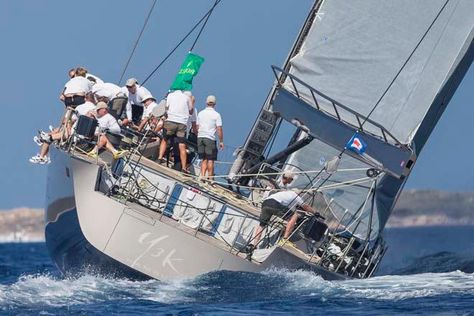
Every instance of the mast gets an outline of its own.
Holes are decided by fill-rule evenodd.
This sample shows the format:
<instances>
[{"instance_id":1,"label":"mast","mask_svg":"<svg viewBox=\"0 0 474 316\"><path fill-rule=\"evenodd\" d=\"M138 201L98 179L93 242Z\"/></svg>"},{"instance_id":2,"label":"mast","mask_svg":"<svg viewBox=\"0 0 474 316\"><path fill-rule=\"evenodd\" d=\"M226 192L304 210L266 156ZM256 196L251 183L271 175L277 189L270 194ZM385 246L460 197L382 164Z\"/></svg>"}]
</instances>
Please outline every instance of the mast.
<instances>
[{"instance_id":1,"label":"mast","mask_svg":"<svg viewBox=\"0 0 474 316\"><path fill-rule=\"evenodd\" d=\"M264 103L244 144L242 151L240 151L229 173L229 179L231 180L243 169L247 170L258 164L267 147L267 146L273 135L276 127L281 120L271 112L272 102L278 87L278 82L283 82L286 76L283 72L280 78L275 81ZM325 0L315 0L284 63L283 69L288 72L291 66L290 61L300 50L309 31L314 21L317 17L319 8Z\"/></svg>"}]
</instances>

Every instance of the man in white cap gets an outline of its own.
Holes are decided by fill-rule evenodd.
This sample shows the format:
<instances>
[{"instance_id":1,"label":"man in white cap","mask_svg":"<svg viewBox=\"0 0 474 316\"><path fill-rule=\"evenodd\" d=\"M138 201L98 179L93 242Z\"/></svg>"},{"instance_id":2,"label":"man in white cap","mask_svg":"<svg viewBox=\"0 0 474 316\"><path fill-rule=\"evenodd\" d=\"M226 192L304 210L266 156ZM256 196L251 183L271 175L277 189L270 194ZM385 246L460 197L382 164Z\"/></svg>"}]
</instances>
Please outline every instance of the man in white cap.
<instances>
[{"instance_id":1,"label":"man in white cap","mask_svg":"<svg viewBox=\"0 0 474 316\"><path fill-rule=\"evenodd\" d=\"M152 94L144 87L139 85L137 79L131 78L126 81L126 86L122 88L122 92L127 96L128 100L126 107L126 118L122 121L122 125L126 125L133 124L137 125L141 122L142 116L144 110L142 102L143 102L143 97Z\"/></svg>"},{"instance_id":2,"label":"man in white cap","mask_svg":"<svg viewBox=\"0 0 474 316\"><path fill-rule=\"evenodd\" d=\"M112 133L120 133L120 127L116 119L112 115L108 113L108 108L106 102L98 102L95 109L97 121L98 121L98 140L96 146L87 155L93 158L97 158L99 150L104 147L108 150L113 154L114 159L117 159L125 155L129 151L123 150L117 150L111 143L107 138L105 132L108 131Z\"/></svg>"},{"instance_id":3,"label":"man in white cap","mask_svg":"<svg viewBox=\"0 0 474 316\"><path fill-rule=\"evenodd\" d=\"M281 179L281 187L286 188L287 188L288 185L291 184L295 177L292 171L287 170L283 172Z\"/></svg>"},{"instance_id":4,"label":"man in white cap","mask_svg":"<svg viewBox=\"0 0 474 316\"><path fill-rule=\"evenodd\" d=\"M178 142L179 153L181 165L181 171L184 173L190 173L187 169L186 135L187 123L190 115L192 115L194 111L194 104L188 92L180 90L176 90L168 94L167 99L167 118L164 124L164 137L160 145L158 157L158 162L163 164L164 160L163 158L167 148L170 139L174 139L176 144ZM175 157L175 162L177 161L177 157Z\"/></svg>"},{"instance_id":5,"label":"man in white cap","mask_svg":"<svg viewBox=\"0 0 474 316\"><path fill-rule=\"evenodd\" d=\"M223 136L222 119L220 114L215 110L216 102L216 97L213 95L209 95L206 100L207 105L205 109L199 112L197 119L198 137L198 154L200 159L202 160L201 165L201 177L206 177L206 171L209 180L213 181L214 173L214 161L217 160L217 148L224 149ZM219 140L219 145L216 144L216 132Z\"/></svg>"},{"instance_id":6,"label":"man in white cap","mask_svg":"<svg viewBox=\"0 0 474 316\"><path fill-rule=\"evenodd\" d=\"M156 100L151 94L143 97L143 101L142 102L144 107L144 111L141 122L140 123L138 127L138 131L142 131L145 126L153 117L153 113L155 109L159 106L157 102L156 104Z\"/></svg>"},{"instance_id":7,"label":"man in white cap","mask_svg":"<svg viewBox=\"0 0 474 316\"><path fill-rule=\"evenodd\" d=\"M261 238L261 235L265 227L270 224L270 220L272 216L276 216L289 219L284 232L283 238L280 242L280 246L285 243L291 244L288 240L292 233L298 219L299 215L296 209L299 208L308 213L317 214L316 210L308 204L304 203L303 199L298 194L298 193L292 190L284 190L272 194L266 198L264 200L261 207L261 212L259 220L259 225L256 230L251 244L246 247L245 251L251 253L259 243Z\"/></svg>"}]
</instances>

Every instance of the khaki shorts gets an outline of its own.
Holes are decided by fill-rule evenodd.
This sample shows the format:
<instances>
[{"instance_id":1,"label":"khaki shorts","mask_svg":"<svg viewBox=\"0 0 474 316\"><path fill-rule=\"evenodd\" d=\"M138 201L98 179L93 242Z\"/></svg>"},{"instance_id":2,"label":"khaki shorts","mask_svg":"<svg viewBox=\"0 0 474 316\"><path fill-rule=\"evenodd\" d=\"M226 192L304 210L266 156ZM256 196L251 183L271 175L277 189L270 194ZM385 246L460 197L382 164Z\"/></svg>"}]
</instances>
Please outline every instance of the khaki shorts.
<instances>
[{"instance_id":1,"label":"khaki shorts","mask_svg":"<svg viewBox=\"0 0 474 316\"><path fill-rule=\"evenodd\" d=\"M168 139L174 136L175 136L180 140L185 139L186 131L187 128L185 124L178 123L169 121L165 121L163 127L165 131L164 135L166 140L167 139Z\"/></svg>"}]
</instances>

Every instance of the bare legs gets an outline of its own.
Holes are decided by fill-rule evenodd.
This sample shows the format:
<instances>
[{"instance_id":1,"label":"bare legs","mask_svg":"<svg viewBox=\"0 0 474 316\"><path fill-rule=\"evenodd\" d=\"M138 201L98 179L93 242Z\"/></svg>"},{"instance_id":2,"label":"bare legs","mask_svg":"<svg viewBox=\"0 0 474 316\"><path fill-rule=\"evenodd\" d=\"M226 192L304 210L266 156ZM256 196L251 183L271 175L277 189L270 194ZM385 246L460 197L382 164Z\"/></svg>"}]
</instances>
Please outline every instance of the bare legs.
<instances>
[{"instance_id":1,"label":"bare legs","mask_svg":"<svg viewBox=\"0 0 474 316\"><path fill-rule=\"evenodd\" d=\"M207 171L207 176L210 181L212 181L214 178L214 160L211 160L203 159L201 163L201 177L205 178L206 177L206 173Z\"/></svg>"},{"instance_id":2,"label":"bare legs","mask_svg":"<svg viewBox=\"0 0 474 316\"><path fill-rule=\"evenodd\" d=\"M293 229L297 221L298 217L298 215L296 211L292 216L290 220L288 222L286 226L286 228L284 234L284 239L288 239L293 231Z\"/></svg>"},{"instance_id":3,"label":"bare legs","mask_svg":"<svg viewBox=\"0 0 474 316\"><path fill-rule=\"evenodd\" d=\"M158 160L164 159L163 158L164 154L167 148L167 141L164 139L162 139L160 143L158 158Z\"/></svg>"},{"instance_id":4,"label":"bare legs","mask_svg":"<svg viewBox=\"0 0 474 316\"><path fill-rule=\"evenodd\" d=\"M180 155L181 165L182 170L187 170L187 159L186 144L182 143L179 143L179 151Z\"/></svg>"},{"instance_id":5,"label":"bare legs","mask_svg":"<svg viewBox=\"0 0 474 316\"><path fill-rule=\"evenodd\" d=\"M283 237L284 239L288 239L290 237L298 218L298 216L297 212L295 212L290 219L287 224L285 230ZM259 225L256 230L254 235L253 240L251 243L256 246L259 244L263 230L265 229L265 226L263 226Z\"/></svg>"},{"instance_id":6,"label":"bare legs","mask_svg":"<svg viewBox=\"0 0 474 316\"><path fill-rule=\"evenodd\" d=\"M115 154L117 151L107 138L105 135L99 135L99 137L96 145L92 151L96 153L103 147L104 147L113 154Z\"/></svg>"},{"instance_id":7,"label":"bare legs","mask_svg":"<svg viewBox=\"0 0 474 316\"><path fill-rule=\"evenodd\" d=\"M187 170L187 157L186 144L184 143L179 143L178 146L181 165L181 169L183 170ZM158 158L159 161L163 159L165 153L167 148L168 142L167 140L163 139L160 144Z\"/></svg>"}]
</instances>

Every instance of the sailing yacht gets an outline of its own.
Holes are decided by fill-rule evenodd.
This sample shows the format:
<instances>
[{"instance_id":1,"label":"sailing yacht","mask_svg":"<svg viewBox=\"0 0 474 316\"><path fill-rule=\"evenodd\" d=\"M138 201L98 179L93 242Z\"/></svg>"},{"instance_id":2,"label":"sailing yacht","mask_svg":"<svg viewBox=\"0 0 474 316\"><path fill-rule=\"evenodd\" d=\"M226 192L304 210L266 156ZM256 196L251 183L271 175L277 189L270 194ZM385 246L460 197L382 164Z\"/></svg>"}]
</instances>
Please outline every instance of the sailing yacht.
<instances>
[{"instance_id":1,"label":"sailing yacht","mask_svg":"<svg viewBox=\"0 0 474 316\"><path fill-rule=\"evenodd\" d=\"M103 153L98 159L91 159L82 153L73 139L52 149L47 181L46 242L50 255L61 272L67 274L89 271L137 279L153 278L163 280L195 276L216 270L259 272L271 268L312 270L326 279L368 278L374 274L387 248L383 238L383 230L396 201L414 166L420 152L474 58L474 2L470 0L355 0L317 0L313 4L283 67L272 66L275 82L229 172L213 185L154 162L151 154L157 146L146 137L134 141L130 156L115 160ZM303 214L288 242L280 242L286 219L273 217L260 242L249 250L259 218L261 202L272 190L282 190L279 179L286 170L298 175L292 185L306 202L318 210L320 217ZM288 147L273 148L276 137L287 139Z\"/></svg>"}]
</instances>

